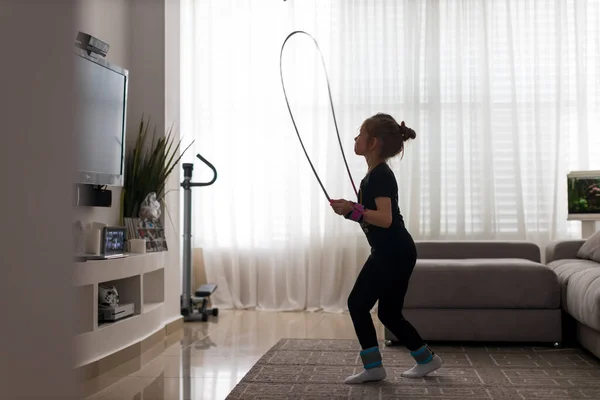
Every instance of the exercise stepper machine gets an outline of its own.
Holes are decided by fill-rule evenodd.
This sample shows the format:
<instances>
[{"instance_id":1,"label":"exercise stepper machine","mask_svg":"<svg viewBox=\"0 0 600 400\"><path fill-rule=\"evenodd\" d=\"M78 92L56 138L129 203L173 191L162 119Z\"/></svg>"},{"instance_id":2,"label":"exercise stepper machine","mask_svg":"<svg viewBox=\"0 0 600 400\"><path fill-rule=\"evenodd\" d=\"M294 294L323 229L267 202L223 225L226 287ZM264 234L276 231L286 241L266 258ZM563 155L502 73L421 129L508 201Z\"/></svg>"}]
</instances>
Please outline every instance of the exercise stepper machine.
<instances>
[{"instance_id":1,"label":"exercise stepper machine","mask_svg":"<svg viewBox=\"0 0 600 400\"><path fill-rule=\"evenodd\" d=\"M184 238L183 245L183 280L181 302L181 314L184 318L184 322L197 321L207 321L209 315L218 316L218 308L209 309L208 304L211 296L217 288L216 284L207 284L201 285L194 293L193 297L191 293L192 279L192 259L191 236L191 224L192 212L191 191L193 187L211 186L217 180L217 172L213 165L199 154L196 156L212 170L214 175L211 181L207 182L197 183L191 182L193 167L192 163L183 163L184 179L181 185L184 192L184 230L183 234Z\"/></svg>"}]
</instances>

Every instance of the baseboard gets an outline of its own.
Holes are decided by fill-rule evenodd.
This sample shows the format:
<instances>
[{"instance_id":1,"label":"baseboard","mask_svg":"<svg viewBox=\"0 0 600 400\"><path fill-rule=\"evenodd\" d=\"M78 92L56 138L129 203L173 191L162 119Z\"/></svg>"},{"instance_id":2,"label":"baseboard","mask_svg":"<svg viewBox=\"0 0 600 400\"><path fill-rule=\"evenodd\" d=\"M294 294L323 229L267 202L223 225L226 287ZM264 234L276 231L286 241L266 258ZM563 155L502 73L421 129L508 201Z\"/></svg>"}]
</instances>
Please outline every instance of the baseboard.
<instances>
[{"instance_id":1,"label":"baseboard","mask_svg":"<svg viewBox=\"0 0 600 400\"><path fill-rule=\"evenodd\" d=\"M184 320L182 316L179 316L165 326L166 334L168 336L171 334L176 332L182 329L184 325Z\"/></svg>"},{"instance_id":2,"label":"baseboard","mask_svg":"<svg viewBox=\"0 0 600 400\"><path fill-rule=\"evenodd\" d=\"M165 342L165 339L183 328L183 317L177 317L162 328L149 336L127 347L113 353L105 357L85 365L79 367L75 369L76 376L78 381L84 381L93 379L103 374L140 356L160 344Z\"/></svg>"}]
</instances>

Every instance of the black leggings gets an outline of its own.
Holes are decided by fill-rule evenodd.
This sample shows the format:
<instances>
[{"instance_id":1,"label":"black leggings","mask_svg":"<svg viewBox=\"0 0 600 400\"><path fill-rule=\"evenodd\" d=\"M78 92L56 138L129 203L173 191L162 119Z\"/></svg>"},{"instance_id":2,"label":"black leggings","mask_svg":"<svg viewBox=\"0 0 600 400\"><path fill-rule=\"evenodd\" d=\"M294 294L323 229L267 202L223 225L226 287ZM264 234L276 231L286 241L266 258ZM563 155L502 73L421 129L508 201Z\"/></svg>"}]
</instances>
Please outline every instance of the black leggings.
<instances>
[{"instance_id":1,"label":"black leggings","mask_svg":"<svg viewBox=\"0 0 600 400\"><path fill-rule=\"evenodd\" d=\"M348 298L348 307L358 339L363 349L378 346L376 332L370 312L378 299L378 316L380 320L396 337L403 344L411 351L417 350L425 344L418 332L404 317L402 313L404 298L407 291L410 278L416 262L416 251L414 245L391 251L373 250L363 267Z\"/></svg>"}]
</instances>

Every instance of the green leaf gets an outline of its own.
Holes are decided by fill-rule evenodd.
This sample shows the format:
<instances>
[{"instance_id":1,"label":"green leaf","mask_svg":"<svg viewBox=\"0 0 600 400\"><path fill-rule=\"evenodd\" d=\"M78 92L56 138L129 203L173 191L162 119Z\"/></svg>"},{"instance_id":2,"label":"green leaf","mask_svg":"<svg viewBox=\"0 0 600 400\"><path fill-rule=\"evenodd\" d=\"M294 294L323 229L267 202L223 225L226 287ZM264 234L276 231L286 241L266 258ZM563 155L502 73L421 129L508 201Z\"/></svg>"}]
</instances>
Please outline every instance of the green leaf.
<instances>
[{"instance_id":1,"label":"green leaf","mask_svg":"<svg viewBox=\"0 0 600 400\"><path fill-rule=\"evenodd\" d=\"M169 128L164 136L158 136L156 126L153 127L153 134L151 144L147 146L147 141L150 128L150 120L146 121L143 115L138 128L134 149L127 152L125 163L125 180L122 193L121 216L121 222L126 218L137 218L139 213L140 205L149 193L155 192L159 201L166 207L164 188L169 177L185 153L191 146L191 144L181 151L181 140L175 143L173 131L173 127ZM166 209L167 215L170 220L170 212Z\"/></svg>"}]
</instances>

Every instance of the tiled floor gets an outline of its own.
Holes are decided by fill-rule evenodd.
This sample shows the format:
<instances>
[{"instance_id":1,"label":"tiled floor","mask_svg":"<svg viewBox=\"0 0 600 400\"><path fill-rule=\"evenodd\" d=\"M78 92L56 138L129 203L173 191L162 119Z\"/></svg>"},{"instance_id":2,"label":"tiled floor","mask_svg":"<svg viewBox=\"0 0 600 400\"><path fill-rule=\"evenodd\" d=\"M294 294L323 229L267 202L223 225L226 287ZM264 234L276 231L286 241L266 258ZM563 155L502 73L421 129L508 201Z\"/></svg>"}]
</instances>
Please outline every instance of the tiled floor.
<instances>
[{"instance_id":1,"label":"tiled floor","mask_svg":"<svg viewBox=\"0 0 600 400\"><path fill-rule=\"evenodd\" d=\"M206 323L189 323L184 325L184 330L169 337L166 344L160 345L144 354L142 358L134 360L102 376L82 384L82 390L89 400L201 400L224 399L261 356L282 338L356 339L349 314L294 312L265 312L249 310L226 311L222 310L217 320L212 318ZM384 328L373 314L379 338L383 338Z\"/></svg>"}]
</instances>

